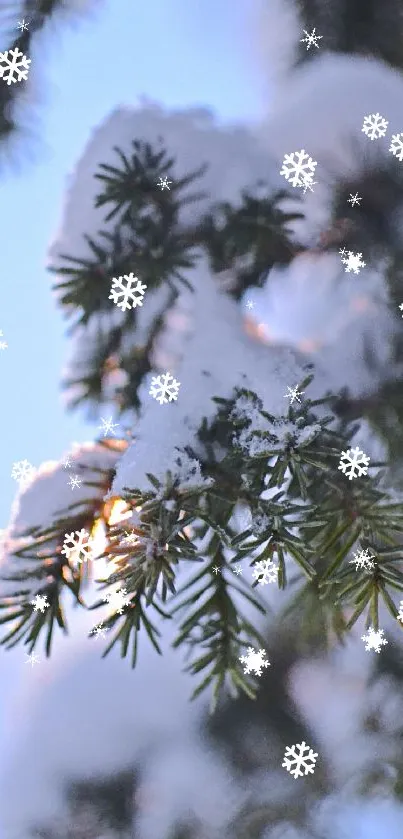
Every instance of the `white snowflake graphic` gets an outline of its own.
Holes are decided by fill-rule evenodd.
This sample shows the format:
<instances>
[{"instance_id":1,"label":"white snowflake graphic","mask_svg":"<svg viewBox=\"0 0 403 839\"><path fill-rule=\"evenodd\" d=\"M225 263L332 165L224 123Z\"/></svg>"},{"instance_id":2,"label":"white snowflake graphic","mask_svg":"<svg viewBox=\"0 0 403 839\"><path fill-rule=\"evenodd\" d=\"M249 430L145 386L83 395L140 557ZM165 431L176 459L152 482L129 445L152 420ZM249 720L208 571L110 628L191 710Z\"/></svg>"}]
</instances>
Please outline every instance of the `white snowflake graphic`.
<instances>
[{"instance_id":1,"label":"white snowflake graphic","mask_svg":"<svg viewBox=\"0 0 403 839\"><path fill-rule=\"evenodd\" d=\"M399 606L399 611L397 617L397 618L399 621L403 621L403 600L401 600Z\"/></svg>"},{"instance_id":2,"label":"white snowflake graphic","mask_svg":"<svg viewBox=\"0 0 403 839\"><path fill-rule=\"evenodd\" d=\"M114 436L115 436L114 428L118 427L119 423L113 423L112 421L112 417L111 417L107 420L101 418L101 421L102 425L98 428L103 431L103 435L105 438L107 434L110 433Z\"/></svg>"},{"instance_id":3,"label":"white snowflake graphic","mask_svg":"<svg viewBox=\"0 0 403 839\"><path fill-rule=\"evenodd\" d=\"M312 773L313 775L318 754L313 752L312 748L303 741L300 744L296 744L290 747L286 747L282 767L286 769L295 779Z\"/></svg>"},{"instance_id":4,"label":"white snowflake graphic","mask_svg":"<svg viewBox=\"0 0 403 839\"><path fill-rule=\"evenodd\" d=\"M180 384L169 372L155 377L152 377L151 386L149 393L152 396L162 405L177 399L179 390Z\"/></svg>"},{"instance_id":5,"label":"white snowflake graphic","mask_svg":"<svg viewBox=\"0 0 403 839\"><path fill-rule=\"evenodd\" d=\"M170 190L169 184L173 183L171 182L173 181L168 181L167 177L161 178L163 177L160 177L158 182L158 186L162 189L161 190L167 189Z\"/></svg>"},{"instance_id":6,"label":"white snowflake graphic","mask_svg":"<svg viewBox=\"0 0 403 839\"><path fill-rule=\"evenodd\" d=\"M34 652L32 652L29 656L28 654L25 663L29 663L33 667L36 663L40 663L40 660Z\"/></svg>"},{"instance_id":7,"label":"white snowflake graphic","mask_svg":"<svg viewBox=\"0 0 403 839\"><path fill-rule=\"evenodd\" d=\"M22 33L25 29L26 30L28 31L29 22L27 23L26 24L25 19L21 20L23 21L18 21L17 28L19 28L21 31Z\"/></svg>"},{"instance_id":8,"label":"white snowflake graphic","mask_svg":"<svg viewBox=\"0 0 403 839\"><path fill-rule=\"evenodd\" d=\"M239 564L232 569L234 574L238 576L241 575L242 575L243 571L241 566Z\"/></svg>"},{"instance_id":9,"label":"white snowflake graphic","mask_svg":"<svg viewBox=\"0 0 403 839\"><path fill-rule=\"evenodd\" d=\"M300 42L305 42L307 45L306 49L309 50L311 46L315 46L315 47L319 48L317 41L323 38L323 36L315 35L316 29L315 27L310 34L305 29L303 31L306 37L301 39L300 38Z\"/></svg>"},{"instance_id":10,"label":"white snowflake graphic","mask_svg":"<svg viewBox=\"0 0 403 839\"><path fill-rule=\"evenodd\" d=\"M90 635L94 635L95 637L105 639L105 635L108 630L109 629L104 626L103 622L100 622L100 623L93 627L93 628L90 633Z\"/></svg>"},{"instance_id":11,"label":"white snowflake graphic","mask_svg":"<svg viewBox=\"0 0 403 839\"><path fill-rule=\"evenodd\" d=\"M398 160L403 161L403 133L397 133L399 134L392 135L392 139L391 144L389 150Z\"/></svg>"},{"instance_id":12,"label":"white snowflake graphic","mask_svg":"<svg viewBox=\"0 0 403 839\"><path fill-rule=\"evenodd\" d=\"M362 199L362 197L358 195L358 193L353 194L350 194L350 198L348 200L348 204L349 202L352 206L359 205Z\"/></svg>"},{"instance_id":13,"label":"white snowflake graphic","mask_svg":"<svg viewBox=\"0 0 403 839\"><path fill-rule=\"evenodd\" d=\"M351 480L356 477L360 477L367 474L368 465L370 461L370 457L365 455L357 446L355 449L349 449L346 451L342 451L338 468L340 470Z\"/></svg>"},{"instance_id":14,"label":"white snowflake graphic","mask_svg":"<svg viewBox=\"0 0 403 839\"><path fill-rule=\"evenodd\" d=\"M285 155L280 173L294 187L303 187L307 182L312 183L317 164L302 148L302 150Z\"/></svg>"},{"instance_id":15,"label":"white snowflake graphic","mask_svg":"<svg viewBox=\"0 0 403 839\"><path fill-rule=\"evenodd\" d=\"M376 630L372 627L368 629L367 633L362 636L361 635L361 639L366 642L365 647L366 651L374 650L376 653L380 653L381 649L381 646L389 644L388 642L384 637L384 630Z\"/></svg>"},{"instance_id":16,"label":"white snowflake graphic","mask_svg":"<svg viewBox=\"0 0 403 839\"><path fill-rule=\"evenodd\" d=\"M287 387L287 392L284 396L284 398L290 398L290 404L292 405L295 400L296 400L300 403L302 402L301 401L299 397L303 395L305 392L301 392L299 391L297 385L293 388Z\"/></svg>"},{"instance_id":17,"label":"white snowflake graphic","mask_svg":"<svg viewBox=\"0 0 403 839\"><path fill-rule=\"evenodd\" d=\"M362 132L363 132L368 136L370 140L378 139L385 136L388 124L388 122L378 113L365 116L362 128Z\"/></svg>"},{"instance_id":18,"label":"white snowflake graphic","mask_svg":"<svg viewBox=\"0 0 403 839\"><path fill-rule=\"evenodd\" d=\"M11 475L12 479L13 478L18 482L20 486L24 486L32 478L36 471L34 467L26 460L19 461L13 464Z\"/></svg>"},{"instance_id":19,"label":"white snowflake graphic","mask_svg":"<svg viewBox=\"0 0 403 839\"><path fill-rule=\"evenodd\" d=\"M247 655L239 658L240 662L245 665L244 669L244 673L247 674L253 673L258 676L261 676L262 671L262 667L267 668L271 663L265 659L266 651L262 649L255 651L253 647L248 647Z\"/></svg>"},{"instance_id":20,"label":"white snowflake graphic","mask_svg":"<svg viewBox=\"0 0 403 839\"><path fill-rule=\"evenodd\" d=\"M64 460L63 464L64 468L71 468L71 461L70 457L68 457Z\"/></svg>"},{"instance_id":21,"label":"white snowflake graphic","mask_svg":"<svg viewBox=\"0 0 403 839\"><path fill-rule=\"evenodd\" d=\"M68 483L72 490L81 486L82 480L78 475L72 475L69 479Z\"/></svg>"},{"instance_id":22,"label":"white snowflake graphic","mask_svg":"<svg viewBox=\"0 0 403 839\"><path fill-rule=\"evenodd\" d=\"M0 53L0 78L9 85L13 83L20 82L27 79L31 61L17 48L15 48L10 50Z\"/></svg>"},{"instance_id":23,"label":"white snowflake graphic","mask_svg":"<svg viewBox=\"0 0 403 839\"><path fill-rule=\"evenodd\" d=\"M271 559L264 559L256 563L256 566L253 570L253 578L258 581L259 585L264 585L276 582L279 568Z\"/></svg>"},{"instance_id":24,"label":"white snowflake graphic","mask_svg":"<svg viewBox=\"0 0 403 839\"><path fill-rule=\"evenodd\" d=\"M350 251L346 251L344 248L339 251L342 263L346 266L344 270L348 273L352 271L356 274L360 273L360 269L366 266L366 263L362 259L362 253L355 253Z\"/></svg>"},{"instance_id":25,"label":"white snowflake graphic","mask_svg":"<svg viewBox=\"0 0 403 839\"><path fill-rule=\"evenodd\" d=\"M130 274L121 276L117 278L113 278L110 294L108 299L112 299L116 306L123 311L143 305L144 294L147 286L131 273Z\"/></svg>"},{"instance_id":26,"label":"white snowflake graphic","mask_svg":"<svg viewBox=\"0 0 403 839\"><path fill-rule=\"evenodd\" d=\"M125 607L129 604L130 600L127 595L127 591L124 587L108 594L104 598L104 602L106 602L111 606L112 610L118 613L118 614L122 614Z\"/></svg>"},{"instance_id":27,"label":"white snowflake graphic","mask_svg":"<svg viewBox=\"0 0 403 839\"><path fill-rule=\"evenodd\" d=\"M370 554L368 549L364 549L354 553L354 559L350 560L350 564L355 564L356 570L360 569L367 570L367 571L372 570L375 566L374 560L374 556Z\"/></svg>"},{"instance_id":28,"label":"white snowflake graphic","mask_svg":"<svg viewBox=\"0 0 403 839\"><path fill-rule=\"evenodd\" d=\"M248 309L253 309L255 304L254 303L253 301L249 300L248 300L246 304Z\"/></svg>"},{"instance_id":29,"label":"white snowflake graphic","mask_svg":"<svg viewBox=\"0 0 403 839\"><path fill-rule=\"evenodd\" d=\"M34 607L34 611L39 611L43 614L49 606L46 595L38 595L29 603Z\"/></svg>"},{"instance_id":30,"label":"white snowflake graphic","mask_svg":"<svg viewBox=\"0 0 403 839\"><path fill-rule=\"evenodd\" d=\"M0 341L0 350L3 350L7 348L8 346L6 342L4 341ZM0 330L0 338L4 337L3 336L3 332L4 331Z\"/></svg>"},{"instance_id":31,"label":"white snowflake graphic","mask_svg":"<svg viewBox=\"0 0 403 839\"><path fill-rule=\"evenodd\" d=\"M399 305L399 308L402 312L402 318L403 316L403 303Z\"/></svg>"},{"instance_id":32,"label":"white snowflake graphic","mask_svg":"<svg viewBox=\"0 0 403 839\"><path fill-rule=\"evenodd\" d=\"M91 538L89 533L83 528L82 530L65 534L63 545L61 552L68 560L72 559L78 563L87 562L93 558L93 541Z\"/></svg>"},{"instance_id":33,"label":"white snowflake graphic","mask_svg":"<svg viewBox=\"0 0 403 839\"><path fill-rule=\"evenodd\" d=\"M313 188L314 185L317 185L317 182L309 179L308 177L305 177L304 180L303 194L305 195L308 189L312 192L314 191Z\"/></svg>"}]
</instances>

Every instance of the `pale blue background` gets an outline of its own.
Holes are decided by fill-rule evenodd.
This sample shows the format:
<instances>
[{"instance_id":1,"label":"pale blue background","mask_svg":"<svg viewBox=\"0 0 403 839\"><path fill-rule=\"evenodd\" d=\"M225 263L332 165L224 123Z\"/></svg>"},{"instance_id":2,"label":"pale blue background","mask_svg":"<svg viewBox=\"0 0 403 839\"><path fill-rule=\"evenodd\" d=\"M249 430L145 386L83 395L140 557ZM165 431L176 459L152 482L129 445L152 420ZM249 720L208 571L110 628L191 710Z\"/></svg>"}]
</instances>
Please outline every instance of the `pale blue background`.
<instances>
[{"instance_id":1,"label":"pale blue background","mask_svg":"<svg viewBox=\"0 0 403 839\"><path fill-rule=\"evenodd\" d=\"M72 443L94 438L97 424L89 425L80 413L67 414L61 399L60 383L62 367L67 354L66 325L49 289L55 278L44 269L47 249L59 222L66 181L84 147L92 129L117 105L135 103L141 94L172 107L202 104L210 106L226 121L258 116L261 104L255 69L248 57L248 0L149 0L139 3L134 0L106 0L95 13L77 18L71 27L55 21L32 52L29 93L36 107L28 106L27 114L37 113L40 122L31 121L38 137L22 145L23 153L1 170L0 325L9 348L0 353L1 410L0 415L0 528L6 527L17 484L10 477L13 462L26 458L36 467L45 460L57 459Z\"/></svg>"}]
</instances>

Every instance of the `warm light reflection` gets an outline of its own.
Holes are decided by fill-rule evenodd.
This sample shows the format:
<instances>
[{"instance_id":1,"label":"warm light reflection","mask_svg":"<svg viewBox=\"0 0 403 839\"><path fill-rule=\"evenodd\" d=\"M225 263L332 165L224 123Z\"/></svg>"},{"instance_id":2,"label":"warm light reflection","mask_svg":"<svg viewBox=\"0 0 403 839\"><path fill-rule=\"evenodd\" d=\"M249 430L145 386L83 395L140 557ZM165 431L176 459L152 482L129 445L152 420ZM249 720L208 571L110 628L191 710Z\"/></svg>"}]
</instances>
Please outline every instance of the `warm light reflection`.
<instances>
[{"instance_id":1,"label":"warm light reflection","mask_svg":"<svg viewBox=\"0 0 403 839\"><path fill-rule=\"evenodd\" d=\"M91 538L93 541L93 558L96 562L96 578L106 580L117 571L117 566L113 559L107 559L102 556L108 545L106 523L109 527L115 525L131 517L132 511L127 502L120 498L106 501L103 511L103 517L96 520L91 532Z\"/></svg>"}]
</instances>

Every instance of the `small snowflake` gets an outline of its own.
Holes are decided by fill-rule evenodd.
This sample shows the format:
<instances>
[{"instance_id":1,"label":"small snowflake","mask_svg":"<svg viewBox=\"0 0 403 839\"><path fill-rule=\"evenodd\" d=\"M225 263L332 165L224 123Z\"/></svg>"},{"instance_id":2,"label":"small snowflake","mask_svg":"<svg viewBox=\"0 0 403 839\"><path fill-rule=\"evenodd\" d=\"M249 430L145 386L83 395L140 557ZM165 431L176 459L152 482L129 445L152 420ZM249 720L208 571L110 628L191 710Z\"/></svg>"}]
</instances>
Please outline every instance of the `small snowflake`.
<instances>
[{"instance_id":1,"label":"small snowflake","mask_svg":"<svg viewBox=\"0 0 403 839\"><path fill-rule=\"evenodd\" d=\"M111 299L122 312L143 305L143 299L147 286L140 281L137 277L131 274L121 276L117 278L113 278L110 294L108 299Z\"/></svg>"},{"instance_id":2,"label":"small snowflake","mask_svg":"<svg viewBox=\"0 0 403 839\"><path fill-rule=\"evenodd\" d=\"M101 417L101 421L102 425L98 428L103 431L103 435L105 438L107 434L110 433L115 437L115 433L113 429L119 425L118 423L113 424L111 416L108 421L102 418Z\"/></svg>"},{"instance_id":3,"label":"small snowflake","mask_svg":"<svg viewBox=\"0 0 403 839\"><path fill-rule=\"evenodd\" d=\"M338 468L340 470L351 480L356 477L360 477L367 474L368 464L369 466L370 457L368 456L357 447L354 449L349 449L346 451L342 451Z\"/></svg>"},{"instance_id":4,"label":"small snowflake","mask_svg":"<svg viewBox=\"0 0 403 839\"><path fill-rule=\"evenodd\" d=\"M272 559L264 559L256 563L256 568L253 569L253 576L255 580L257 580L259 585L264 585L276 582L278 577L278 572L279 568L277 564L273 563Z\"/></svg>"},{"instance_id":5,"label":"small snowflake","mask_svg":"<svg viewBox=\"0 0 403 839\"><path fill-rule=\"evenodd\" d=\"M389 150L398 160L403 161L403 133L397 133L399 134L392 135L392 139L391 144Z\"/></svg>"},{"instance_id":6,"label":"small snowflake","mask_svg":"<svg viewBox=\"0 0 403 839\"><path fill-rule=\"evenodd\" d=\"M246 304L248 309L250 309L250 310L254 308L254 302L250 300L248 300Z\"/></svg>"},{"instance_id":7,"label":"small snowflake","mask_svg":"<svg viewBox=\"0 0 403 839\"><path fill-rule=\"evenodd\" d=\"M356 570L361 569L369 571L373 569L375 565L374 561L374 556L370 554L368 549L364 549L354 553L354 559L350 560L350 564L355 564Z\"/></svg>"},{"instance_id":8,"label":"small snowflake","mask_svg":"<svg viewBox=\"0 0 403 839\"><path fill-rule=\"evenodd\" d=\"M27 460L23 460L13 464L11 475L12 479L13 478L18 482L20 486L24 486L28 483L35 473L35 469Z\"/></svg>"},{"instance_id":9,"label":"small snowflake","mask_svg":"<svg viewBox=\"0 0 403 839\"><path fill-rule=\"evenodd\" d=\"M234 574L238 575L242 575L243 571L242 572L242 568L239 564L233 569L232 569Z\"/></svg>"},{"instance_id":10,"label":"small snowflake","mask_svg":"<svg viewBox=\"0 0 403 839\"><path fill-rule=\"evenodd\" d=\"M217 566L214 566L212 569L213 573L216 574L220 573L222 569Z\"/></svg>"},{"instance_id":11,"label":"small snowflake","mask_svg":"<svg viewBox=\"0 0 403 839\"><path fill-rule=\"evenodd\" d=\"M111 607L113 611L117 612L118 614L122 614L124 609L129 603L130 601L127 595L127 591L124 587L108 594L104 598L104 602L108 603Z\"/></svg>"},{"instance_id":12,"label":"small snowflake","mask_svg":"<svg viewBox=\"0 0 403 839\"><path fill-rule=\"evenodd\" d=\"M399 305L400 312L401 310L402 312L402 318L403 316L403 303Z\"/></svg>"},{"instance_id":13,"label":"small snowflake","mask_svg":"<svg viewBox=\"0 0 403 839\"><path fill-rule=\"evenodd\" d=\"M255 651L253 647L248 647L247 654L246 656L240 656L239 661L246 666L244 668L244 673L247 674L253 673L258 676L261 676L262 667L267 668L271 663L265 659L266 651L262 649Z\"/></svg>"},{"instance_id":14,"label":"small snowflake","mask_svg":"<svg viewBox=\"0 0 403 839\"><path fill-rule=\"evenodd\" d=\"M378 113L365 116L362 128L362 132L363 132L368 136L370 140L378 139L385 136L388 124L388 122Z\"/></svg>"},{"instance_id":15,"label":"small snowflake","mask_svg":"<svg viewBox=\"0 0 403 839\"><path fill-rule=\"evenodd\" d=\"M356 274L360 273L360 269L366 266L366 263L362 261L362 253L355 253L350 251L346 251L344 248L339 251L341 258L342 263L346 266L344 270L348 273L352 271Z\"/></svg>"},{"instance_id":16,"label":"small snowflake","mask_svg":"<svg viewBox=\"0 0 403 839\"><path fill-rule=\"evenodd\" d=\"M167 177L161 178L163 177L160 177L158 182L158 186L162 189L161 190L167 189L170 190L169 184L173 183L171 182L173 181L168 181Z\"/></svg>"},{"instance_id":17,"label":"small snowflake","mask_svg":"<svg viewBox=\"0 0 403 839\"><path fill-rule=\"evenodd\" d=\"M312 183L317 163L302 148L302 150L285 155L280 173L293 187L303 187L307 182Z\"/></svg>"},{"instance_id":18,"label":"small snowflake","mask_svg":"<svg viewBox=\"0 0 403 839\"><path fill-rule=\"evenodd\" d=\"M388 642L384 637L384 630L376 630L372 627L360 638L366 642L365 647L366 652L367 651L373 650L379 654L381 650L381 646L389 644Z\"/></svg>"},{"instance_id":19,"label":"small snowflake","mask_svg":"<svg viewBox=\"0 0 403 839\"><path fill-rule=\"evenodd\" d=\"M349 203L353 206L357 204L358 206L363 198L357 194L359 193L355 193L354 195L352 194L350 194L350 198L348 199L348 203Z\"/></svg>"},{"instance_id":20,"label":"small snowflake","mask_svg":"<svg viewBox=\"0 0 403 839\"><path fill-rule=\"evenodd\" d=\"M101 621L100 623L93 627L93 628L90 633L90 635L94 635L95 637L105 639L105 634L108 630Z\"/></svg>"},{"instance_id":21,"label":"small snowflake","mask_svg":"<svg viewBox=\"0 0 403 839\"><path fill-rule=\"evenodd\" d=\"M34 607L34 611L39 611L43 614L49 606L46 595L38 595L29 603Z\"/></svg>"},{"instance_id":22,"label":"small snowflake","mask_svg":"<svg viewBox=\"0 0 403 839\"><path fill-rule=\"evenodd\" d=\"M312 192L313 192L313 186L318 184L317 183L317 182L310 180L308 177L304 178L303 194L305 194L308 189Z\"/></svg>"},{"instance_id":23,"label":"small snowflake","mask_svg":"<svg viewBox=\"0 0 403 839\"><path fill-rule=\"evenodd\" d=\"M81 486L82 480L78 475L72 475L69 479L68 483L72 490L73 490L77 487L78 488Z\"/></svg>"},{"instance_id":24,"label":"small snowflake","mask_svg":"<svg viewBox=\"0 0 403 839\"><path fill-rule=\"evenodd\" d=\"M160 405L173 401L177 401L180 384L168 371L166 373L152 378L149 394L157 400Z\"/></svg>"},{"instance_id":25,"label":"small snowflake","mask_svg":"<svg viewBox=\"0 0 403 839\"><path fill-rule=\"evenodd\" d=\"M28 654L25 663L30 663L32 667L37 663L40 663L40 660L34 652L32 652L29 656Z\"/></svg>"},{"instance_id":26,"label":"small snowflake","mask_svg":"<svg viewBox=\"0 0 403 839\"><path fill-rule=\"evenodd\" d=\"M19 28L22 32L25 30L29 31L28 30L29 23L26 23L24 18L22 21L18 21L17 28Z\"/></svg>"},{"instance_id":27,"label":"small snowflake","mask_svg":"<svg viewBox=\"0 0 403 839\"><path fill-rule=\"evenodd\" d=\"M20 82L27 79L28 74L31 62L25 55L16 48L0 53L0 78L9 85L13 83Z\"/></svg>"},{"instance_id":28,"label":"small snowflake","mask_svg":"<svg viewBox=\"0 0 403 839\"><path fill-rule=\"evenodd\" d=\"M297 385L293 388L287 387L287 392L284 396L284 398L290 398L290 404L292 405L295 400L301 403L299 396L301 396L306 392L301 392L299 391Z\"/></svg>"},{"instance_id":29,"label":"small snowflake","mask_svg":"<svg viewBox=\"0 0 403 839\"><path fill-rule=\"evenodd\" d=\"M315 766L318 753L314 753L311 747L307 746L304 740L300 744L296 744L290 747L286 747L282 767L286 769L295 779L304 776L314 773Z\"/></svg>"},{"instance_id":30,"label":"small snowflake","mask_svg":"<svg viewBox=\"0 0 403 839\"><path fill-rule=\"evenodd\" d=\"M68 457L64 460L63 464L64 468L71 468L71 461L69 457Z\"/></svg>"},{"instance_id":31,"label":"small snowflake","mask_svg":"<svg viewBox=\"0 0 403 839\"><path fill-rule=\"evenodd\" d=\"M399 606L399 611L397 617L398 620L403 622L403 600L401 600Z\"/></svg>"},{"instance_id":32,"label":"small snowflake","mask_svg":"<svg viewBox=\"0 0 403 839\"><path fill-rule=\"evenodd\" d=\"M0 341L0 350L3 350L7 348L8 346L6 342L4 341ZM3 333L1 329L0 331L0 338L4 337L3 336Z\"/></svg>"},{"instance_id":33,"label":"small snowflake","mask_svg":"<svg viewBox=\"0 0 403 839\"><path fill-rule=\"evenodd\" d=\"M78 563L85 562L93 558L93 541L91 538L89 533L83 528L82 530L65 534L63 545L61 552L68 560L72 559Z\"/></svg>"},{"instance_id":34,"label":"small snowflake","mask_svg":"<svg viewBox=\"0 0 403 839\"><path fill-rule=\"evenodd\" d=\"M323 38L323 36L315 35L316 29L315 27L310 34L305 29L303 31L306 37L299 40L303 42L307 44L306 50L309 50L311 46L315 46L315 47L319 48L317 41Z\"/></svg>"}]
</instances>

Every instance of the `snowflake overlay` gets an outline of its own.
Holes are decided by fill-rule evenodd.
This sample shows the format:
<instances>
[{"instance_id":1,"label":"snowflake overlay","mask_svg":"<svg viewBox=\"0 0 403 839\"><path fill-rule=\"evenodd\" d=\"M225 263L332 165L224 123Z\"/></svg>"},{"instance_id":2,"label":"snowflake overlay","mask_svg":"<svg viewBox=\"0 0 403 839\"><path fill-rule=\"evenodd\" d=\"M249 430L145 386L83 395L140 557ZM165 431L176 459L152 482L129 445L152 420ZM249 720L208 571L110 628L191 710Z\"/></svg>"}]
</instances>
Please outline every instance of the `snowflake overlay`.
<instances>
[{"instance_id":1,"label":"snowflake overlay","mask_svg":"<svg viewBox=\"0 0 403 839\"><path fill-rule=\"evenodd\" d=\"M361 569L369 571L375 567L374 556L370 554L368 549L364 549L354 553L354 559L350 560L350 564L355 564L356 570Z\"/></svg>"},{"instance_id":2,"label":"snowflake overlay","mask_svg":"<svg viewBox=\"0 0 403 839\"><path fill-rule=\"evenodd\" d=\"M290 747L286 747L282 767L286 769L295 779L302 776L314 773L315 766L318 753L314 753L311 747L307 746L304 740L300 744L296 744Z\"/></svg>"},{"instance_id":3,"label":"snowflake overlay","mask_svg":"<svg viewBox=\"0 0 403 839\"><path fill-rule=\"evenodd\" d=\"M342 451L338 468L340 470L351 480L356 477L360 477L367 474L368 464L369 466L370 457L365 455L357 446L355 449L349 449L346 451Z\"/></svg>"},{"instance_id":4,"label":"snowflake overlay","mask_svg":"<svg viewBox=\"0 0 403 839\"><path fill-rule=\"evenodd\" d=\"M391 144L389 150L398 160L403 161L403 133L397 133L399 134L392 135L392 139Z\"/></svg>"},{"instance_id":5,"label":"snowflake overlay","mask_svg":"<svg viewBox=\"0 0 403 839\"><path fill-rule=\"evenodd\" d=\"M311 46L315 46L315 47L319 48L317 41L323 38L323 36L315 35L316 29L315 27L310 34L305 29L303 31L306 37L301 39L300 38L300 42L305 42L307 45L306 49L309 50Z\"/></svg>"},{"instance_id":6,"label":"snowflake overlay","mask_svg":"<svg viewBox=\"0 0 403 839\"><path fill-rule=\"evenodd\" d=\"M4 341L0 341L0 350L3 350L7 348L8 346L6 342ZM3 336L3 332L4 331L0 330L0 338L4 337Z\"/></svg>"},{"instance_id":7,"label":"snowflake overlay","mask_svg":"<svg viewBox=\"0 0 403 839\"><path fill-rule=\"evenodd\" d=\"M124 609L130 602L125 588L122 588L108 594L104 597L104 602L108 603L111 607L113 611L119 613L117 614L122 614Z\"/></svg>"},{"instance_id":8,"label":"snowflake overlay","mask_svg":"<svg viewBox=\"0 0 403 839\"><path fill-rule=\"evenodd\" d=\"M31 61L21 52L16 48L0 53L0 78L9 85L13 83L20 82L27 79Z\"/></svg>"},{"instance_id":9,"label":"snowflake overlay","mask_svg":"<svg viewBox=\"0 0 403 839\"><path fill-rule=\"evenodd\" d=\"M45 595L41 595L37 594L30 604L34 607L34 611L39 611L43 614L48 606L49 608L49 604Z\"/></svg>"},{"instance_id":10,"label":"snowflake overlay","mask_svg":"<svg viewBox=\"0 0 403 839\"><path fill-rule=\"evenodd\" d=\"M90 630L90 635L94 635L95 637L105 639L105 635L108 630L108 628L104 626L103 622L98 623L100 624L95 625L91 631Z\"/></svg>"},{"instance_id":11,"label":"snowflake overlay","mask_svg":"<svg viewBox=\"0 0 403 839\"><path fill-rule=\"evenodd\" d=\"M101 423L103 424L97 428L103 431L103 436L106 437L108 433L111 433L115 437L115 433L113 429L118 427L120 423L114 423L112 422L112 418L111 416L108 420L101 418Z\"/></svg>"},{"instance_id":12,"label":"snowflake overlay","mask_svg":"<svg viewBox=\"0 0 403 839\"><path fill-rule=\"evenodd\" d=\"M375 652L379 654L381 650L381 646L389 644L388 642L384 637L384 630L376 630L372 627L360 638L366 642L365 647L366 651L374 650Z\"/></svg>"},{"instance_id":13,"label":"snowflake overlay","mask_svg":"<svg viewBox=\"0 0 403 839\"><path fill-rule=\"evenodd\" d=\"M161 178L163 177L160 177L157 185L161 188L161 191L165 189L171 190L170 189L169 183L170 185L172 182L173 181L168 181L167 177Z\"/></svg>"},{"instance_id":14,"label":"snowflake overlay","mask_svg":"<svg viewBox=\"0 0 403 839\"><path fill-rule=\"evenodd\" d=\"M366 266L366 263L362 259L362 253L356 253L349 251L344 250L346 249L341 249L339 252L342 259L342 263L346 266L344 270L348 273L352 271L356 274L360 273L360 269Z\"/></svg>"},{"instance_id":15,"label":"snowflake overlay","mask_svg":"<svg viewBox=\"0 0 403 839\"><path fill-rule=\"evenodd\" d=\"M118 278L113 278L110 294L108 299L112 299L116 306L123 311L143 305L144 294L147 286L131 273L130 274L121 276ZM123 284L125 279L126 285Z\"/></svg>"},{"instance_id":16,"label":"snowflake overlay","mask_svg":"<svg viewBox=\"0 0 403 839\"><path fill-rule=\"evenodd\" d=\"M401 600L399 606L399 611L397 617L397 618L399 621L403 621L403 600Z\"/></svg>"},{"instance_id":17,"label":"snowflake overlay","mask_svg":"<svg viewBox=\"0 0 403 839\"><path fill-rule=\"evenodd\" d=\"M259 585L265 585L269 583L273 583L277 581L279 566L270 559L267 559L256 562L256 568L253 569L253 576L255 580L257 580Z\"/></svg>"},{"instance_id":18,"label":"snowflake overlay","mask_svg":"<svg viewBox=\"0 0 403 839\"><path fill-rule=\"evenodd\" d=\"M19 484L21 486L23 486L32 478L36 470L26 459L21 461L14 463L12 468L11 477L15 479Z\"/></svg>"},{"instance_id":19,"label":"snowflake overlay","mask_svg":"<svg viewBox=\"0 0 403 839\"><path fill-rule=\"evenodd\" d=\"M33 652L29 655L28 654L25 663L30 663L32 667L37 663L40 663L40 660L37 655Z\"/></svg>"},{"instance_id":20,"label":"snowflake overlay","mask_svg":"<svg viewBox=\"0 0 403 839\"><path fill-rule=\"evenodd\" d=\"M302 150L285 155L280 173L293 187L302 187L312 182L317 164L302 148Z\"/></svg>"},{"instance_id":21,"label":"snowflake overlay","mask_svg":"<svg viewBox=\"0 0 403 839\"><path fill-rule=\"evenodd\" d=\"M290 398L290 404L292 405L295 400L297 400L300 404L302 399L298 398L306 392L301 392L299 391L297 385L293 388L287 387L287 392L284 396L284 398Z\"/></svg>"},{"instance_id":22,"label":"snowflake overlay","mask_svg":"<svg viewBox=\"0 0 403 839\"><path fill-rule=\"evenodd\" d=\"M63 546L61 552L66 558L68 560L72 559L78 563L85 562L93 558L93 541L90 536L90 534L84 529L79 530L65 535Z\"/></svg>"},{"instance_id":23,"label":"snowflake overlay","mask_svg":"<svg viewBox=\"0 0 403 839\"><path fill-rule=\"evenodd\" d=\"M161 405L173 401L177 401L180 384L168 371L166 373L152 378L149 394L155 398L159 403Z\"/></svg>"},{"instance_id":24,"label":"snowflake overlay","mask_svg":"<svg viewBox=\"0 0 403 839\"><path fill-rule=\"evenodd\" d=\"M244 669L244 673L247 674L253 673L257 676L261 676L262 671L262 667L267 668L271 663L265 659L266 651L262 649L255 651L253 647L248 647L247 655L239 658L240 662L245 665Z\"/></svg>"},{"instance_id":25,"label":"snowflake overlay","mask_svg":"<svg viewBox=\"0 0 403 839\"><path fill-rule=\"evenodd\" d=\"M68 483L72 490L81 486L82 480L78 475L72 475L69 479Z\"/></svg>"},{"instance_id":26,"label":"snowflake overlay","mask_svg":"<svg viewBox=\"0 0 403 839\"><path fill-rule=\"evenodd\" d=\"M348 203L349 203L353 206L355 206L355 204L359 205L362 199L362 197L358 195L358 193L353 194L350 194L350 198L348 199Z\"/></svg>"},{"instance_id":27,"label":"snowflake overlay","mask_svg":"<svg viewBox=\"0 0 403 839\"><path fill-rule=\"evenodd\" d=\"M403 316L403 303L399 305L399 310L402 311L402 318Z\"/></svg>"},{"instance_id":28,"label":"snowflake overlay","mask_svg":"<svg viewBox=\"0 0 403 839\"><path fill-rule=\"evenodd\" d=\"M362 128L362 130L370 140L378 139L385 136L388 124L388 122L378 113L365 116Z\"/></svg>"}]
</instances>

